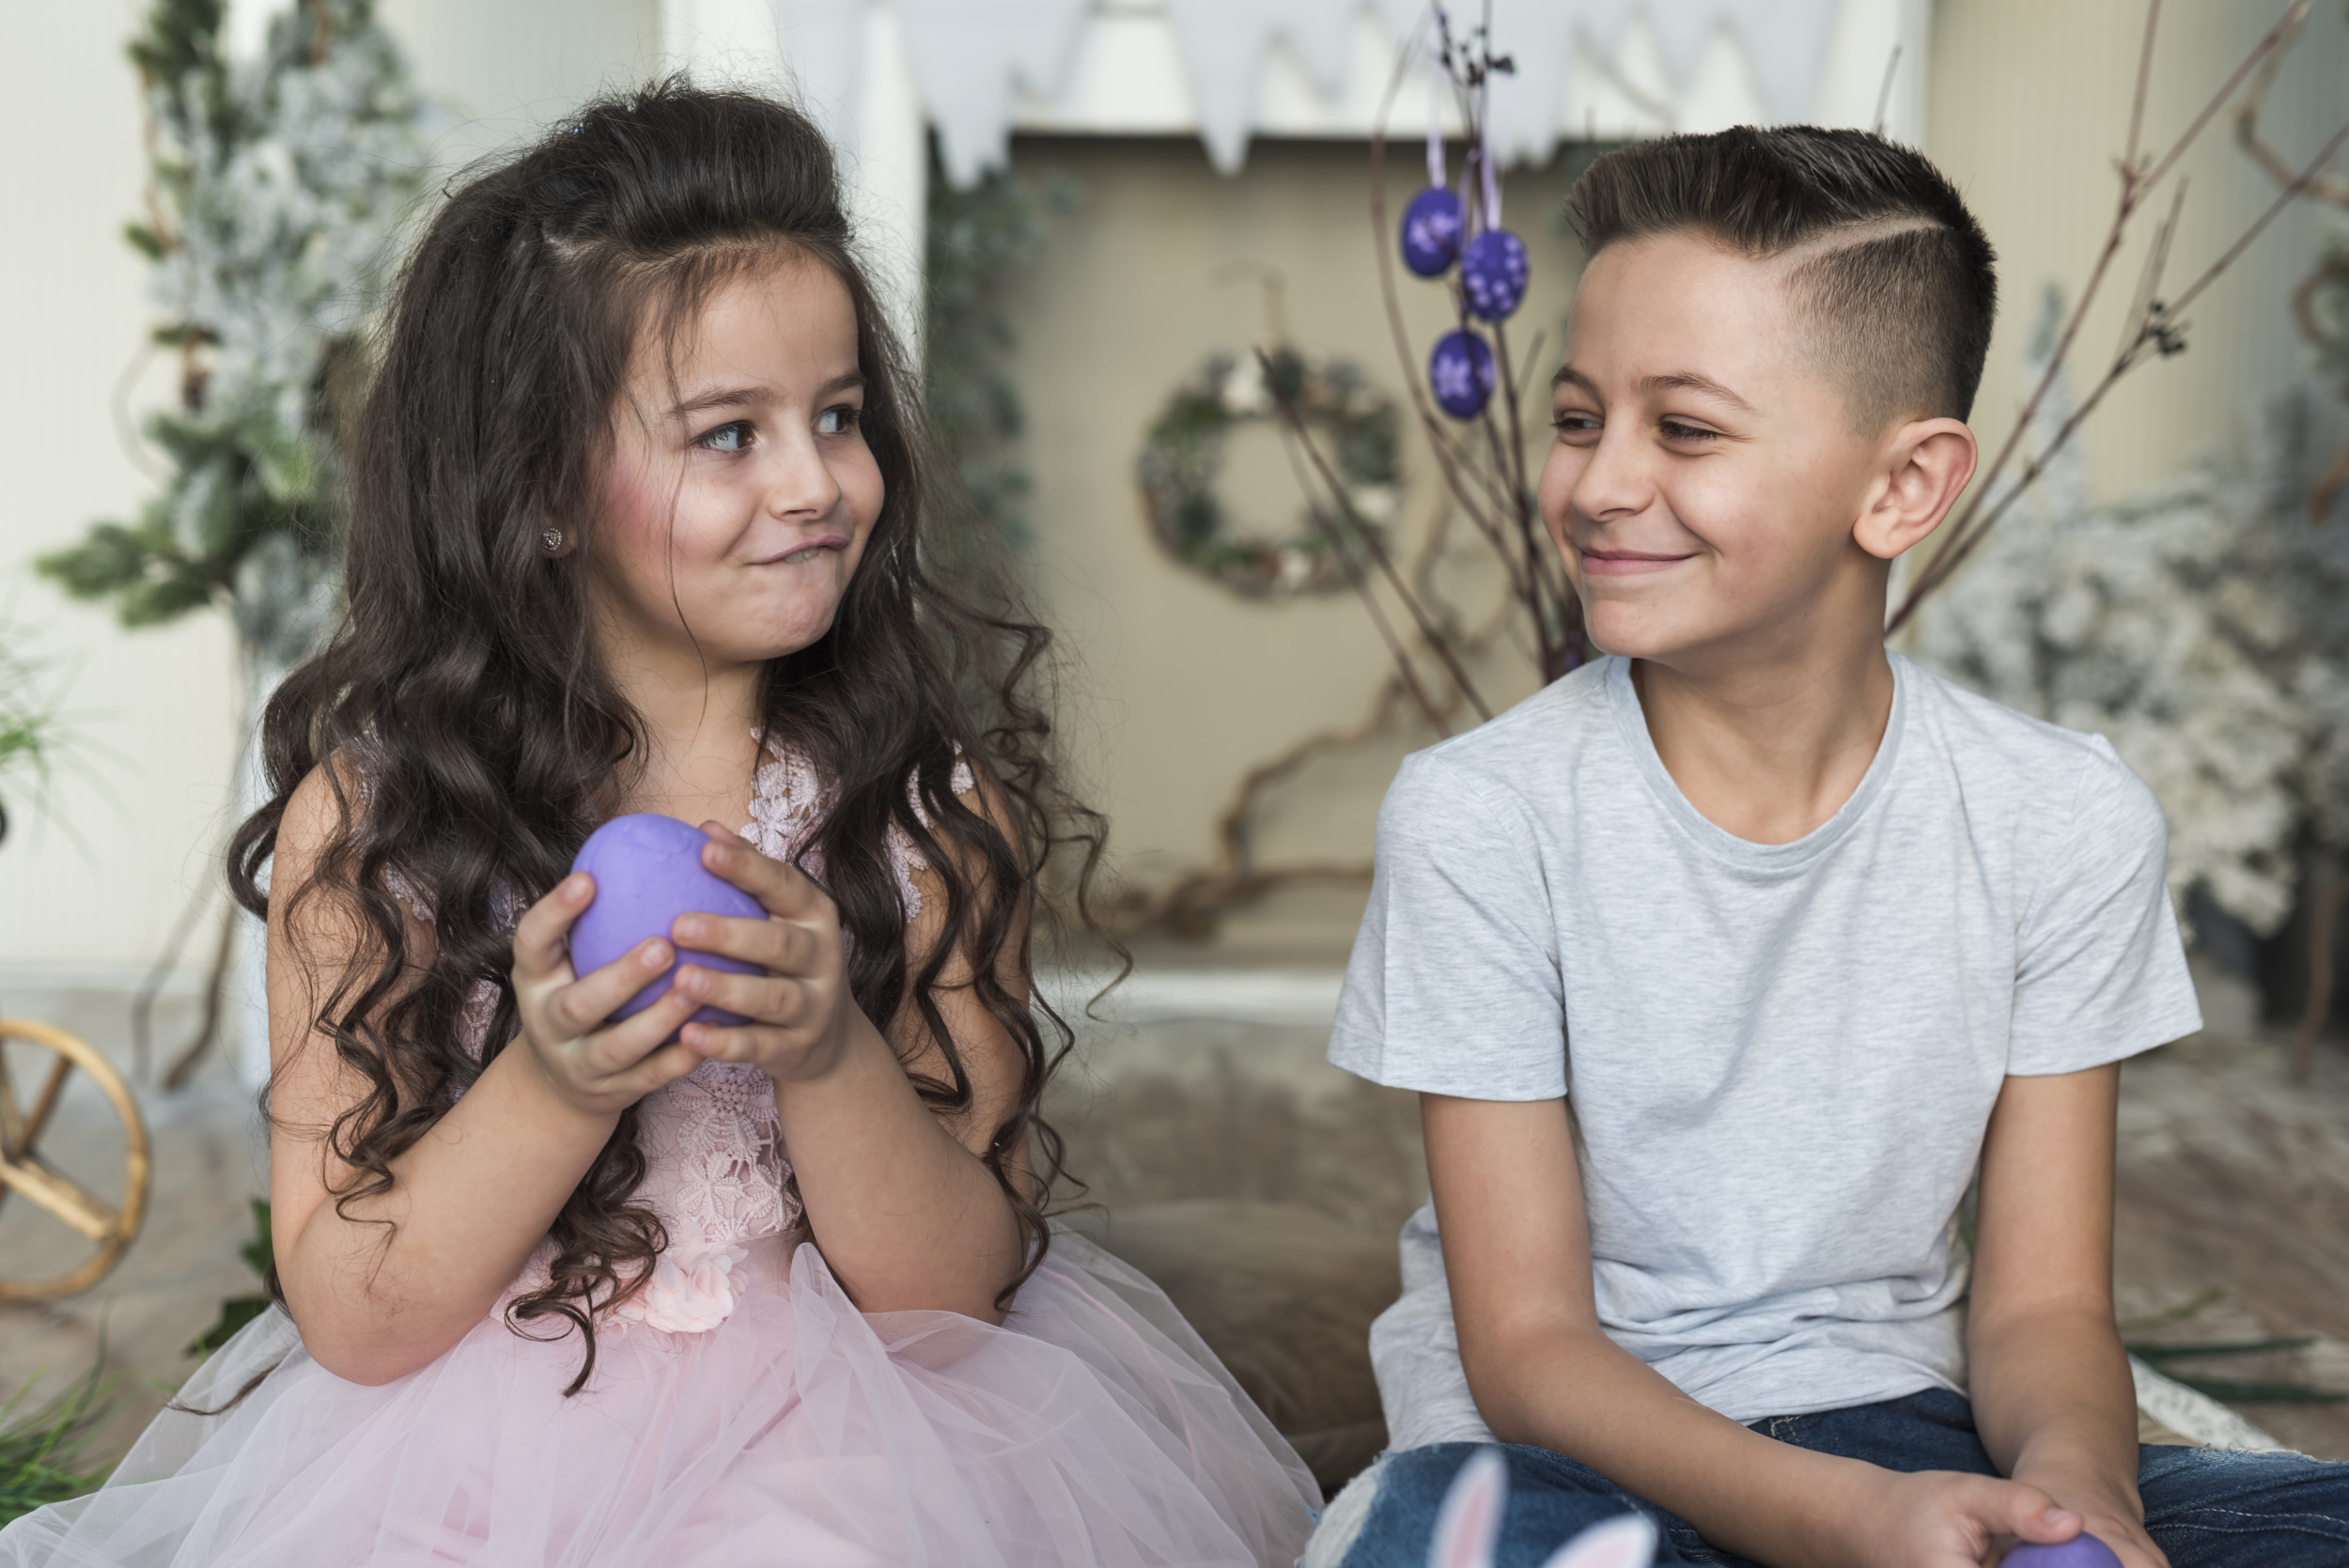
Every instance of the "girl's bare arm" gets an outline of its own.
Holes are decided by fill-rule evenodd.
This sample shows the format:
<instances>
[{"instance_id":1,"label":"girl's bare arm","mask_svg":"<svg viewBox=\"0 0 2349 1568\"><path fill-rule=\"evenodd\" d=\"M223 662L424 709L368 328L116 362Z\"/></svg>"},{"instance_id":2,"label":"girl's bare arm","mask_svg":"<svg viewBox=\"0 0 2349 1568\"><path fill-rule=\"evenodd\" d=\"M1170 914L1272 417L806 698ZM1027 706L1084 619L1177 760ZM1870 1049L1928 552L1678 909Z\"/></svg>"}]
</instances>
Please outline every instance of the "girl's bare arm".
<instances>
[{"instance_id":1,"label":"girl's bare arm","mask_svg":"<svg viewBox=\"0 0 2349 1568\"><path fill-rule=\"evenodd\" d=\"M995 1133L1018 1104L1026 1063L1019 1045L976 997L966 955L952 954L932 994L971 1082L972 1104L958 1113L934 1111L915 1092L910 1074L950 1081L943 1054L909 1000L885 1034L847 995L837 922L828 898L807 879L711 825L706 864L758 897L776 917L761 923L686 916L674 931L679 942L759 963L772 972L764 978L688 967L680 970L679 988L754 1020L744 1029L689 1028L687 1045L724 1059L759 1062L773 1076L784 1137L813 1234L835 1276L863 1312L941 1309L1000 1324L1004 1313L997 1298L1024 1265L1023 1233L1006 1194L984 1161ZM908 933L908 970L917 972L941 938L944 889L938 877L917 871L924 910ZM1003 989L1016 1000L1028 997L1025 894L997 971ZM1023 1148L1006 1152L1015 1173L1026 1168Z\"/></svg>"},{"instance_id":2,"label":"girl's bare arm","mask_svg":"<svg viewBox=\"0 0 2349 1568\"><path fill-rule=\"evenodd\" d=\"M458 1104L389 1164L394 1185L381 1194L337 1203L362 1174L338 1157L326 1135L336 1119L359 1102L366 1084L314 1022L360 942L353 916L322 896L294 904L335 823L336 807L322 771L296 788L278 833L268 942L268 995L273 1074L271 1184L273 1242L281 1284L307 1350L329 1371L357 1383L382 1384L429 1363L476 1325L517 1274L609 1137L624 1106L699 1061L674 1048L646 1055L650 1046L679 1022L691 1004L659 1003L621 1028L590 1035L580 1019L599 1018L667 961L636 954L572 986L559 950L563 930L588 899L568 884L532 909L517 938L517 980L527 987L526 1011L560 1029L551 1055L519 1040L497 1057ZM410 914L406 936L419 969L432 952L432 926Z\"/></svg>"},{"instance_id":3,"label":"girl's bare arm","mask_svg":"<svg viewBox=\"0 0 2349 1568\"><path fill-rule=\"evenodd\" d=\"M997 1324L1005 1316L997 1297L1021 1268L1023 1234L1000 1183L982 1161L989 1136L1019 1091L1019 1061L1016 1048L967 991L940 996L939 1003L957 1037L977 1102L971 1112L948 1119L921 1101L889 1041L859 1016L855 1048L829 1074L778 1086L784 1133L813 1234L835 1276L863 1312L942 1309Z\"/></svg>"}]
</instances>

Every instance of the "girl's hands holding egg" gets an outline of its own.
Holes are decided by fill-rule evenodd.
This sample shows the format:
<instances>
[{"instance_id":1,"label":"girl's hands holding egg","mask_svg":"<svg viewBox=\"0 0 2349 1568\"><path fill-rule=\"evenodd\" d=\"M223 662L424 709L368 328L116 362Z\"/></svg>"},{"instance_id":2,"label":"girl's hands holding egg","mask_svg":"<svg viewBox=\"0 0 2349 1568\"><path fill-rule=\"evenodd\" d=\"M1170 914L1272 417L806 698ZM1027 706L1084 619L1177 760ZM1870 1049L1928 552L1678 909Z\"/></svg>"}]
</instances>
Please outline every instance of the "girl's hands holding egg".
<instances>
[{"instance_id":1,"label":"girl's hands holding egg","mask_svg":"<svg viewBox=\"0 0 2349 1568\"><path fill-rule=\"evenodd\" d=\"M589 1116L615 1116L637 1099L692 1070L704 1058L677 1045L664 1046L700 1003L675 987L631 1017L606 1023L612 1014L666 969L677 956L667 940L647 939L585 976L575 975L565 939L597 893L593 877L574 872L525 912L515 929L512 977L521 1020L521 1043L547 1087L569 1108Z\"/></svg>"},{"instance_id":2,"label":"girl's hands holding egg","mask_svg":"<svg viewBox=\"0 0 2349 1568\"><path fill-rule=\"evenodd\" d=\"M758 1064L780 1085L821 1078L846 1057L862 1028L870 1031L848 986L843 938L835 906L828 894L802 872L760 853L715 822L703 824L710 841L702 850L702 865L755 899L769 917L763 920L688 914L677 917L671 933L677 945L756 965L764 973L730 973L689 961L679 967L671 993L743 1017L747 1022L736 1028L692 1022L683 1027L682 1042L701 1058Z\"/></svg>"}]
</instances>

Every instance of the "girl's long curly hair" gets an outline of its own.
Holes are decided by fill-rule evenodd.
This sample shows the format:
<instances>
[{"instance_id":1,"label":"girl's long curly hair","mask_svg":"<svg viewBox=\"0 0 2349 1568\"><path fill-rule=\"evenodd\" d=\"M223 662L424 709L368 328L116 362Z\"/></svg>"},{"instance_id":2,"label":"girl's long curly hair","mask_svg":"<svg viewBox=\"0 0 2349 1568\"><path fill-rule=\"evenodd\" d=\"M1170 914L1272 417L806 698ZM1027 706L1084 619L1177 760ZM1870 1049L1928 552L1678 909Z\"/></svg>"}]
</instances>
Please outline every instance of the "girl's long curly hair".
<instances>
[{"instance_id":1,"label":"girl's long curly hair","mask_svg":"<svg viewBox=\"0 0 2349 1568\"><path fill-rule=\"evenodd\" d=\"M430 222L397 284L374 382L353 437L346 616L325 648L287 678L266 708L262 742L271 798L234 835L229 878L247 909L323 898L361 932L359 950L317 1002L313 1025L366 1091L323 1133L356 1175L334 1194L339 1213L392 1186L392 1165L518 1032L508 921L555 884L646 753L644 728L598 655L588 595L599 476L638 344L676 340L714 287L785 256L829 267L852 300L866 396L863 429L886 484L886 501L828 634L766 667L761 704L770 738L808 757L830 785L829 808L808 841L850 941L853 997L885 1031L910 1007L942 1053L943 1074L915 1079L934 1110L969 1109L972 1083L933 993L951 960L966 960L971 987L1025 1058L1019 1096L986 1156L1029 1237L1026 1276L1043 1257L1061 1144L1037 1110L1047 1079L1071 1042L1066 1024L1008 977L1027 973L1031 898L1049 864L1067 869L1082 924L1104 825L1062 788L1041 695L1049 634L1024 618L1002 576L936 579L923 539L945 499L925 489L910 376L853 249L830 147L804 116L774 101L669 81L595 101L539 143L458 188ZM509 1324L551 1317L583 1335L583 1387L595 1365L595 1315L638 1286L665 1240L652 1213L630 1202L646 1169L631 1110L554 1220L552 1281L510 1308ZM303 886L265 890L260 882L292 791L328 763L338 822ZM911 839L942 888L941 938L913 968L886 839L893 827ZM388 874L428 900L434 933L428 964L417 961ZM953 793L958 757L980 769L1009 831ZM468 1009L483 986L497 999L479 1058L469 1048ZM552 560L539 548L546 527L578 538L579 550Z\"/></svg>"}]
</instances>

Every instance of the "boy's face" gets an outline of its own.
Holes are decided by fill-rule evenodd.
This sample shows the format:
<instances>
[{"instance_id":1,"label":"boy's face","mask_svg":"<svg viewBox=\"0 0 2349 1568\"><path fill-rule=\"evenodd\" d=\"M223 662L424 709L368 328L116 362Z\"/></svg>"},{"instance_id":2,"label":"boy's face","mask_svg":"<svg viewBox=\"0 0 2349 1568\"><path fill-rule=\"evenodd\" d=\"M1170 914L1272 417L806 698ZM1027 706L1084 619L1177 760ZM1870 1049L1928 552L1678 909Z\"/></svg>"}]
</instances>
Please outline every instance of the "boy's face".
<instances>
[{"instance_id":1,"label":"boy's face","mask_svg":"<svg viewBox=\"0 0 2349 1568\"><path fill-rule=\"evenodd\" d=\"M1749 261L1695 236L1670 234L1610 245L1588 265L1574 303L1552 407L1558 434L1540 480L1539 508L1580 596L1591 637L1604 650L1674 665L1766 651L1822 614L1882 616L1883 561L1854 536L1893 470L1899 431L1857 435L1843 398L1805 345L1806 324L1781 287L1787 260Z\"/></svg>"}]
</instances>

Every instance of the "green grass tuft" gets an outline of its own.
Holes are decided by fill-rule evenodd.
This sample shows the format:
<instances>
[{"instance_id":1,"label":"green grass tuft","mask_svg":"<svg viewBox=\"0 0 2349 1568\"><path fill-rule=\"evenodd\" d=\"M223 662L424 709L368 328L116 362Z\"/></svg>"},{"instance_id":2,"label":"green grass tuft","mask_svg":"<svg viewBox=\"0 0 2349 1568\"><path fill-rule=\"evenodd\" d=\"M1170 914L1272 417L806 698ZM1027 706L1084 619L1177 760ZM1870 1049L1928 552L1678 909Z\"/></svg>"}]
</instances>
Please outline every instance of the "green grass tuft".
<instances>
[{"instance_id":1,"label":"green grass tuft","mask_svg":"<svg viewBox=\"0 0 2349 1568\"><path fill-rule=\"evenodd\" d=\"M42 1506L95 1491L112 1467L90 1452L96 1432L114 1412L117 1377L106 1375L102 1351L88 1372L55 1396L32 1408L23 1409L34 1388L30 1381L0 1408L0 1526Z\"/></svg>"},{"instance_id":2,"label":"green grass tuft","mask_svg":"<svg viewBox=\"0 0 2349 1568\"><path fill-rule=\"evenodd\" d=\"M204 1358L226 1343L233 1335L268 1310L272 1299L265 1294L228 1297L222 1302L220 1316L213 1325L184 1348L184 1355ZM255 1198L250 1203L256 1228L255 1237L241 1249L241 1254L266 1283L272 1257L268 1201Z\"/></svg>"}]
</instances>

